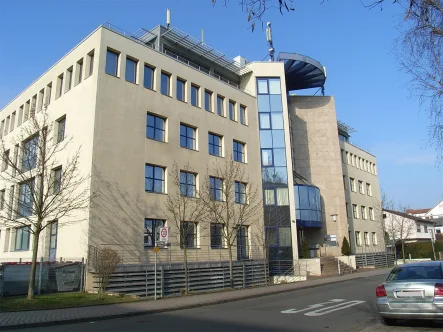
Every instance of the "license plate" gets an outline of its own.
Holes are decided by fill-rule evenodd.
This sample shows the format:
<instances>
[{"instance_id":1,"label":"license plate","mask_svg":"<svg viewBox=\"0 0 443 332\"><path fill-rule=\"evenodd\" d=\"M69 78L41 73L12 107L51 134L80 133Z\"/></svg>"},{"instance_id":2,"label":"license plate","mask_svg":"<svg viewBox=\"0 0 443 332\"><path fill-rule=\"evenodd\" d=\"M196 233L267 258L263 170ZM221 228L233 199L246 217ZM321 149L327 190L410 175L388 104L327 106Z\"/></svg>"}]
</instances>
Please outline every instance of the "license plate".
<instances>
[{"instance_id":1,"label":"license plate","mask_svg":"<svg viewBox=\"0 0 443 332\"><path fill-rule=\"evenodd\" d=\"M423 291L419 291L413 290L415 291L410 290L412 291L398 291L396 292L397 298L415 297L423 297Z\"/></svg>"}]
</instances>

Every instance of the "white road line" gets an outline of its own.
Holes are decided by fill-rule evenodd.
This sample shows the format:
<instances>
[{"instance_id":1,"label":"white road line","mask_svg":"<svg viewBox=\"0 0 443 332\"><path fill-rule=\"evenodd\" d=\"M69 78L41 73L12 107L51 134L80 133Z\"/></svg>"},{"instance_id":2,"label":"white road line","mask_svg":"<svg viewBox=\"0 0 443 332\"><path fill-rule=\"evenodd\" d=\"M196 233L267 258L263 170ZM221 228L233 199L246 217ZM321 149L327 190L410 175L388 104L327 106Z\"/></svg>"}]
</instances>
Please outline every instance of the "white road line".
<instances>
[{"instance_id":1,"label":"white road line","mask_svg":"<svg viewBox=\"0 0 443 332\"><path fill-rule=\"evenodd\" d=\"M336 303L345 301L345 299L332 299L327 302L323 303L315 304L311 305L304 309L296 310L298 309L290 309L282 311L280 312L284 314L289 314L298 313L314 309L324 307L324 305Z\"/></svg>"},{"instance_id":2,"label":"white road line","mask_svg":"<svg viewBox=\"0 0 443 332\"><path fill-rule=\"evenodd\" d=\"M328 307L305 313L305 316L321 316L329 313L347 308L363 303L365 303L365 301L361 301L355 300L356 301L351 301Z\"/></svg>"}]
</instances>

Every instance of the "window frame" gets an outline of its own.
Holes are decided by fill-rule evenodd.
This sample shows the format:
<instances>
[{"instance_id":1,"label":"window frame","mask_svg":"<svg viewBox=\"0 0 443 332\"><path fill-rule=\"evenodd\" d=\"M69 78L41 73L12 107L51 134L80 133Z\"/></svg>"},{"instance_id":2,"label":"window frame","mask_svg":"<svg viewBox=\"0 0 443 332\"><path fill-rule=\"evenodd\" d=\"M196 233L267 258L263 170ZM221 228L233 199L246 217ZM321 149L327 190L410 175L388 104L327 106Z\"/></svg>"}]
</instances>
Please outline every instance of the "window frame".
<instances>
[{"instance_id":1,"label":"window frame","mask_svg":"<svg viewBox=\"0 0 443 332\"><path fill-rule=\"evenodd\" d=\"M357 247L361 247L362 246L361 239L361 232L359 231L355 231L355 239L356 245Z\"/></svg>"},{"instance_id":2,"label":"window frame","mask_svg":"<svg viewBox=\"0 0 443 332\"><path fill-rule=\"evenodd\" d=\"M109 75L114 77L118 77L119 71L119 62L121 53L117 51L110 48L107 48L106 56L105 69L105 73ZM108 55L110 55L111 54L114 56L116 56L115 61L115 68L113 67L111 72L111 70L110 66L108 69ZM90 74L88 77L92 75L92 71L93 65L91 65L91 59L90 61ZM90 58L93 59L93 57Z\"/></svg>"},{"instance_id":3,"label":"window frame","mask_svg":"<svg viewBox=\"0 0 443 332\"><path fill-rule=\"evenodd\" d=\"M155 79L156 67L146 63L144 63L143 74L143 80L144 80L143 84L144 88L154 91L155 91L155 85L154 87L155 81ZM148 68L150 69L152 74L151 76L150 83L150 87L146 85L146 83L148 80L146 78L146 69Z\"/></svg>"},{"instance_id":4,"label":"window frame","mask_svg":"<svg viewBox=\"0 0 443 332\"><path fill-rule=\"evenodd\" d=\"M364 191L363 185L363 181L358 180L359 193L364 195L365 192Z\"/></svg>"},{"instance_id":5,"label":"window frame","mask_svg":"<svg viewBox=\"0 0 443 332\"><path fill-rule=\"evenodd\" d=\"M236 116L236 107L237 103L235 101L231 100L229 100L228 109L229 120L233 121L237 121Z\"/></svg>"},{"instance_id":6,"label":"window frame","mask_svg":"<svg viewBox=\"0 0 443 332\"><path fill-rule=\"evenodd\" d=\"M145 163L145 192L159 194L166 194L166 167L161 166L152 164ZM158 169L162 170L162 179L157 179L155 173L156 173L156 169ZM157 182L161 182L162 186L162 191L157 191L155 190ZM147 176L147 167L152 167L152 178ZM147 181L152 181L152 190L147 189Z\"/></svg>"},{"instance_id":7,"label":"window frame","mask_svg":"<svg viewBox=\"0 0 443 332\"><path fill-rule=\"evenodd\" d=\"M66 120L66 116L63 116L63 117L57 120L56 119L57 125L57 130L56 143L58 143L62 142L65 138Z\"/></svg>"},{"instance_id":8,"label":"window frame","mask_svg":"<svg viewBox=\"0 0 443 332\"><path fill-rule=\"evenodd\" d=\"M213 93L212 91L205 89L204 102L204 106L206 111L209 112L213 113ZM207 98L208 95L208 100Z\"/></svg>"},{"instance_id":9,"label":"window frame","mask_svg":"<svg viewBox=\"0 0 443 332\"><path fill-rule=\"evenodd\" d=\"M182 250L185 246L187 250L190 249L197 249L198 247L198 222L182 221L180 224L180 247ZM186 230L186 239L183 238L184 233L183 228L184 225L189 225L192 224L194 228L194 229L193 233L189 233L189 229ZM188 241L190 236L192 236L192 242L194 242L190 245Z\"/></svg>"},{"instance_id":10,"label":"window frame","mask_svg":"<svg viewBox=\"0 0 443 332\"><path fill-rule=\"evenodd\" d=\"M363 220L367 220L366 207L366 206L361 205L361 215Z\"/></svg>"},{"instance_id":11,"label":"window frame","mask_svg":"<svg viewBox=\"0 0 443 332\"><path fill-rule=\"evenodd\" d=\"M191 104L192 106L197 107L199 108L200 106L200 97L199 99L200 93L200 86L197 85L193 83L191 83L191 99L190 97ZM195 92L195 104L194 101L194 90Z\"/></svg>"},{"instance_id":12,"label":"window frame","mask_svg":"<svg viewBox=\"0 0 443 332\"><path fill-rule=\"evenodd\" d=\"M55 195L60 193L61 189L63 172L62 170L62 166L60 166L58 167L53 169L53 194Z\"/></svg>"},{"instance_id":13,"label":"window frame","mask_svg":"<svg viewBox=\"0 0 443 332\"><path fill-rule=\"evenodd\" d=\"M138 66L139 61L136 59L132 57L128 56L126 56L125 67L125 80L128 82L135 84L137 84L137 80ZM129 79L128 78L128 62L131 63L131 61L134 65L133 72L130 74L133 74L133 81Z\"/></svg>"},{"instance_id":14,"label":"window frame","mask_svg":"<svg viewBox=\"0 0 443 332\"><path fill-rule=\"evenodd\" d=\"M38 147L39 141L39 135L34 135L23 142L22 145L21 167L22 171L29 171L35 168L37 165L39 149Z\"/></svg>"},{"instance_id":15,"label":"window frame","mask_svg":"<svg viewBox=\"0 0 443 332\"><path fill-rule=\"evenodd\" d=\"M196 198L197 196L197 173L184 170L180 170L180 195L184 197L189 197ZM186 176L186 179L183 183L182 179L182 175ZM191 178L193 179L191 183L189 183L189 176L193 176ZM189 187L191 187L192 192L189 195ZM181 186L184 186L184 193L183 191L183 187Z\"/></svg>"},{"instance_id":16,"label":"window frame","mask_svg":"<svg viewBox=\"0 0 443 332\"><path fill-rule=\"evenodd\" d=\"M247 113L247 107L241 104L240 103L239 114L239 119L241 124L243 125L247 125L246 115Z\"/></svg>"},{"instance_id":17,"label":"window frame","mask_svg":"<svg viewBox=\"0 0 443 332\"><path fill-rule=\"evenodd\" d=\"M242 163L246 163L246 144L242 142L235 140L233 140L233 159L234 161ZM237 148L241 147L241 149L240 150ZM240 157L240 160L237 158Z\"/></svg>"},{"instance_id":18,"label":"window frame","mask_svg":"<svg viewBox=\"0 0 443 332\"><path fill-rule=\"evenodd\" d=\"M19 184L18 210L17 218L28 217L33 214L34 203L34 199L33 192L35 189L35 178L32 178ZM29 188L30 189L26 189L26 187Z\"/></svg>"},{"instance_id":19,"label":"window frame","mask_svg":"<svg viewBox=\"0 0 443 332\"><path fill-rule=\"evenodd\" d=\"M210 223L210 245L211 249L225 249L224 233L224 229L225 225L224 224L216 223Z\"/></svg>"},{"instance_id":20,"label":"window frame","mask_svg":"<svg viewBox=\"0 0 443 332\"><path fill-rule=\"evenodd\" d=\"M159 231L156 229L166 227L166 221L162 219L150 218L145 218L144 221L144 239L143 244L144 248L154 248L159 238ZM151 233L149 233L147 225L147 221L151 222ZM151 242L151 244L149 244L146 240L146 238L150 238Z\"/></svg>"},{"instance_id":21,"label":"window frame","mask_svg":"<svg viewBox=\"0 0 443 332\"><path fill-rule=\"evenodd\" d=\"M209 181L210 187L209 185L210 195L211 199L215 201L222 202L223 202L225 198L224 195L224 179L217 177L213 176L209 176Z\"/></svg>"},{"instance_id":22,"label":"window frame","mask_svg":"<svg viewBox=\"0 0 443 332\"><path fill-rule=\"evenodd\" d=\"M23 226L21 227L15 228L14 251L29 251L31 234L30 227L31 226ZM25 246L23 246L24 242L24 232L28 233L27 238L27 242ZM18 236L20 236L22 240L18 241L17 240ZM16 247L20 242L20 248Z\"/></svg>"},{"instance_id":23,"label":"window frame","mask_svg":"<svg viewBox=\"0 0 443 332\"><path fill-rule=\"evenodd\" d=\"M217 100L216 98L217 104L216 103L217 111L217 115L222 116L220 117L225 117L224 102L225 104L225 97L221 96L222 95L217 95Z\"/></svg>"},{"instance_id":24,"label":"window frame","mask_svg":"<svg viewBox=\"0 0 443 332\"><path fill-rule=\"evenodd\" d=\"M187 82L185 79L178 77L176 79L176 98L177 100L182 102L186 102L186 97L187 93L186 92L187 86ZM180 99L179 92L179 83L182 84L182 95Z\"/></svg>"},{"instance_id":25,"label":"window frame","mask_svg":"<svg viewBox=\"0 0 443 332\"><path fill-rule=\"evenodd\" d=\"M355 179L350 177L349 180L350 178L350 188L352 192L356 192Z\"/></svg>"},{"instance_id":26,"label":"window frame","mask_svg":"<svg viewBox=\"0 0 443 332\"><path fill-rule=\"evenodd\" d=\"M352 204L352 214L354 219L359 219L358 206L357 204Z\"/></svg>"},{"instance_id":27,"label":"window frame","mask_svg":"<svg viewBox=\"0 0 443 332\"><path fill-rule=\"evenodd\" d=\"M369 232L364 232L364 242L365 246L370 246Z\"/></svg>"},{"instance_id":28,"label":"window frame","mask_svg":"<svg viewBox=\"0 0 443 332\"><path fill-rule=\"evenodd\" d=\"M235 203L238 204L244 205L247 204L247 183L246 183L239 181L235 181L234 183Z\"/></svg>"},{"instance_id":29,"label":"window frame","mask_svg":"<svg viewBox=\"0 0 443 332\"><path fill-rule=\"evenodd\" d=\"M147 113L146 120L146 138L152 140L160 142L166 142L166 123L167 119L152 113ZM157 128L157 120L161 120L163 124L163 129L159 128ZM154 135L153 137L149 137L148 134L148 128L152 128ZM162 140L160 140L156 139L157 135L157 132L161 132L162 136ZM154 125L149 125L149 117L153 117Z\"/></svg>"},{"instance_id":30,"label":"window frame","mask_svg":"<svg viewBox=\"0 0 443 332\"><path fill-rule=\"evenodd\" d=\"M208 153L213 156L218 157L223 157L223 136L210 132L208 132ZM219 154L211 153L211 145L212 145L213 149L212 150L215 151L215 147L217 147L219 151ZM214 138L218 138L219 140L219 145L216 145L214 141ZM213 142L211 143L211 136L213 137L212 140Z\"/></svg>"},{"instance_id":31,"label":"window frame","mask_svg":"<svg viewBox=\"0 0 443 332\"><path fill-rule=\"evenodd\" d=\"M180 123L180 147L191 150L196 151L197 151L197 128L191 126L184 123ZM184 147L182 144L182 138L186 140L186 144ZM193 133L193 137L188 136L189 132L190 129ZM193 141L192 142L192 147L188 147L189 140ZM182 132L182 128L186 129L185 130L185 134L183 136Z\"/></svg>"},{"instance_id":32,"label":"window frame","mask_svg":"<svg viewBox=\"0 0 443 332\"><path fill-rule=\"evenodd\" d=\"M366 191L367 195L372 197L372 188L370 183L366 183Z\"/></svg>"},{"instance_id":33,"label":"window frame","mask_svg":"<svg viewBox=\"0 0 443 332\"><path fill-rule=\"evenodd\" d=\"M171 97L171 74L165 71L161 71L160 87L160 91L162 95L166 96ZM164 84L165 83L167 83L166 90L166 91L163 90ZM167 82L164 82L163 78L167 78Z\"/></svg>"}]
</instances>

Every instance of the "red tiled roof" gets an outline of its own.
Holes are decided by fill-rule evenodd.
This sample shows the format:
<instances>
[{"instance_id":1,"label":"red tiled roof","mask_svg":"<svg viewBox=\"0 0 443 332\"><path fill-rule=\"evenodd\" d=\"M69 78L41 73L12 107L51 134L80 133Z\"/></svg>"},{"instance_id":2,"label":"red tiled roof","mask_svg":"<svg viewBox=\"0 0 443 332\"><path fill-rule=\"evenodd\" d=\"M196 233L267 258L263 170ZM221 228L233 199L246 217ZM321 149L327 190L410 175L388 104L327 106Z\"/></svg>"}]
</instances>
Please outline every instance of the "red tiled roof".
<instances>
[{"instance_id":1,"label":"red tiled roof","mask_svg":"<svg viewBox=\"0 0 443 332\"><path fill-rule=\"evenodd\" d=\"M426 208L428 209L408 209L407 208L406 213L411 214L419 214L426 213L430 210L432 209L430 208Z\"/></svg>"}]
</instances>

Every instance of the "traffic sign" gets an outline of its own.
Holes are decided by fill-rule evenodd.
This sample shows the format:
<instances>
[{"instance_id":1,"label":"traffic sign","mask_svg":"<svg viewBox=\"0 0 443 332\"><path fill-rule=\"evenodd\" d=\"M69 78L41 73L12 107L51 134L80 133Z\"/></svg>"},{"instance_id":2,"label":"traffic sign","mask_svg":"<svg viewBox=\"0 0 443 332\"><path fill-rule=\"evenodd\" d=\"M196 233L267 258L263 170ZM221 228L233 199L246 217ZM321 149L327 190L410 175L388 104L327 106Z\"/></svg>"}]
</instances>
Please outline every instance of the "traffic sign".
<instances>
[{"instance_id":1,"label":"traffic sign","mask_svg":"<svg viewBox=\"0 0 443 332\"><path fill-rule=\"evenodd\" d=\"M154 247L154 252L157 253L161 250L160 249L159 247Z\"/></svg>"},{"instance_id":2,"label":"traffic sign","mask_svg":"<svg viewBox=\"0 0 443 332\"><path fill-rule=\"evenodd\" d=\"M169 233L169 229L167 227L163 227L161 228L160 229L159 238L159 242L161 242L168 243Z\"/></svg>"}]
</instances>

